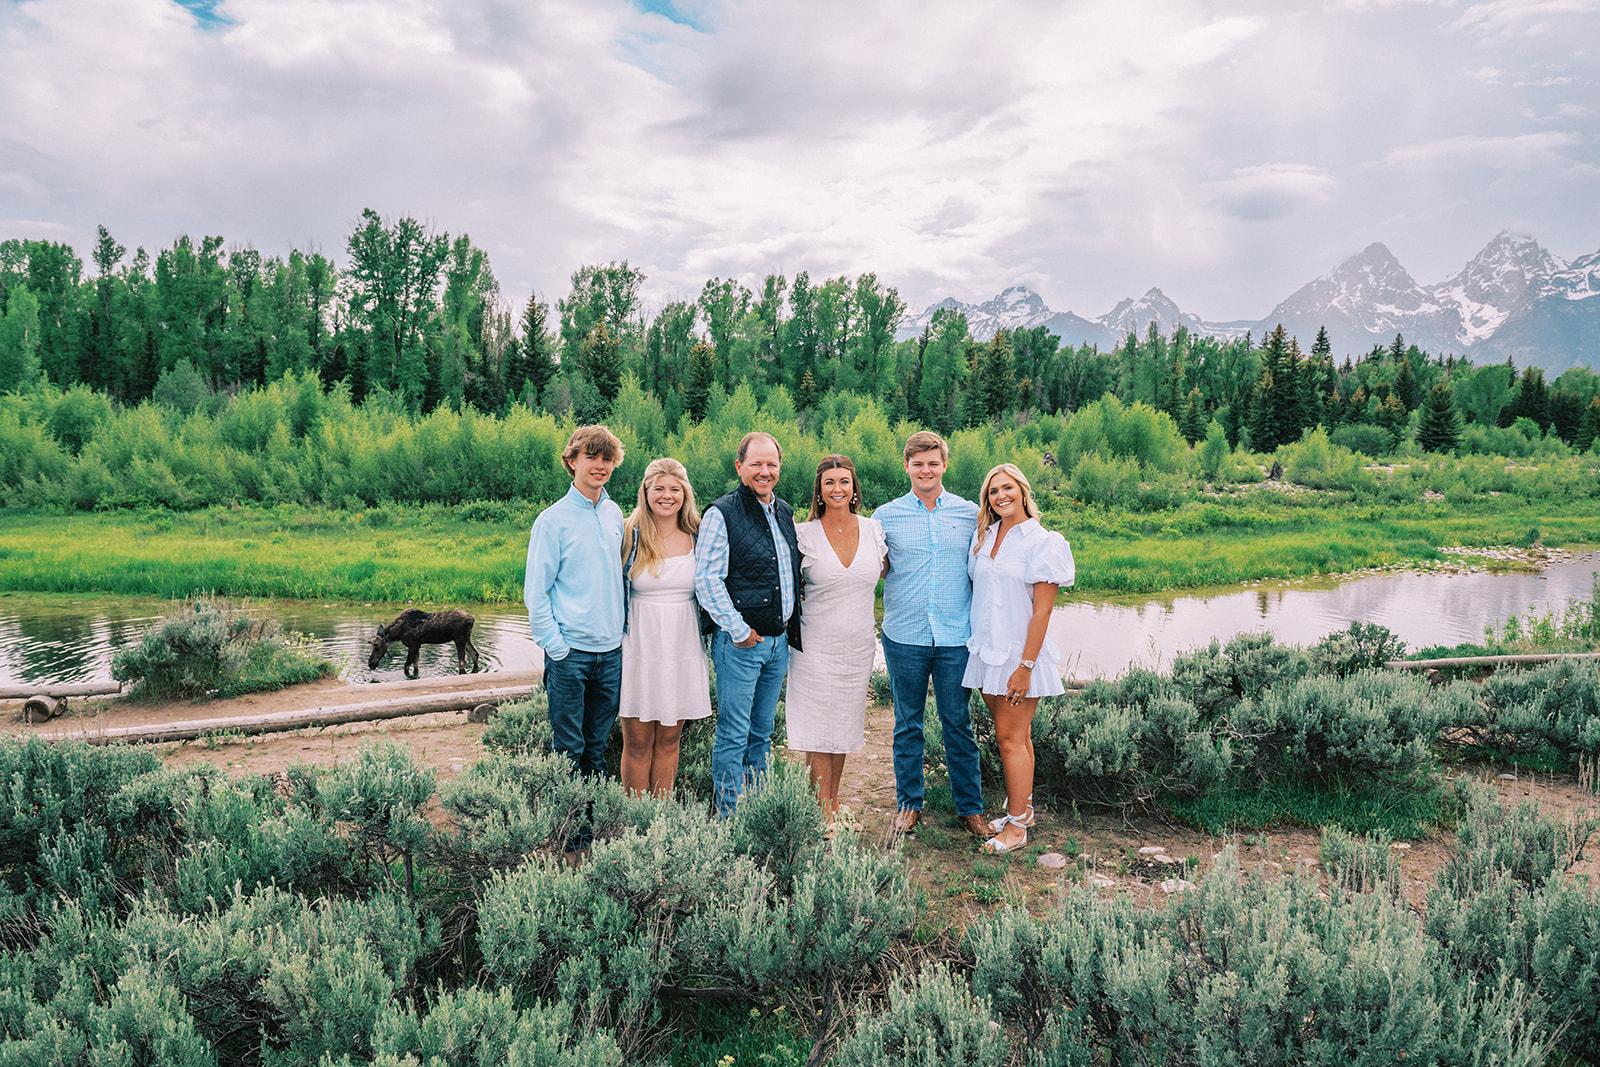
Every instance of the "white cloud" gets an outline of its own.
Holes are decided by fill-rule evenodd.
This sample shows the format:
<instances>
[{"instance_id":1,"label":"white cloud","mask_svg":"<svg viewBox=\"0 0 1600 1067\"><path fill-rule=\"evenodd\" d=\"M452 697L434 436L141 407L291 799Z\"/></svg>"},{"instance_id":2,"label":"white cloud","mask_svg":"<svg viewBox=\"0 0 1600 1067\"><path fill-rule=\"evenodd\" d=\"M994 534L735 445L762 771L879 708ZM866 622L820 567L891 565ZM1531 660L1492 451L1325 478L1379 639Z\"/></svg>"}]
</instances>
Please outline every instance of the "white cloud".
<instances>
[{"instance_id":1,"label":"white cloud","mask_svg":"<svg viewBox=\"0 0 1600 1067\"><path fill-rule=\"evenodd\" d=\"M1333 178L1315 167L1299 164L1278 163L1239 168L1229 179L1213 184L1215 201L1230 215L1248 221L1269 221L1328 199L1336 185Z\"/></svg>"},{"instance_id":2,"label":"white cloud","mask_svg":"<svg viewBox=\"0 0 1600 1067\"><path fill-rule=\"evenodd\" d=\"M0 7L0 214L62 227L83 249L100 221L125 243L162 247L179 233L217 233L275 254L310 241L337 253L362 207L420 217L487 248L508 295L519 301L531 286L558 297L578 264L626 258L648 271L650 295L694 293L709 275L876 273L919 305L949 294L981 299L1018 278L1038 286L1052 304L1096 314L1153 284L1222 318L1266 309L1285 282L1322 273L1355 233L1390 219L1450 251L1464 227L1493 234L1512 217L1584 234L1598 189L1577 164L1593 157L1593 115L1583 95L1597 80L1596 61L1502 5L1359 2L1312 7L1255 0L1083 0L1072 5L903 0L793 4L700 0L647 10L620 0L226 0L223 24L204 26L170 0L28 0ZM1591 10L1600 0L1529 0L1551 20ZM1510 166L1519 180L1485 189L1484 169ZM1523 26L1513 48L1495 35Z\"/></svg>"},{"instance_id":3,"label":"white cloud","mask_svg":"<svg viewBox=\"0 0 1600 1067\"><path fill-rule=\"evenodd\" d=\"M1510 136L1463 135L1395 148L1384 157L1383 164L1408 169L1441 167L1469 163L1501 170L1520 170L1560 161L1561 150L1577 146L1580 140L1572 133L1553 131Z\"/></svg>"},{"instance_id":4,"label":"white cloud","mask_svg":"<svg viewBox=\"0 0 1600 1067\"><path fill-rule=\"evenodd\" d=\"M1487 38L1504 38L1547 35L1560 32L1573 25L1572 20L1577 17L1579 30L1586 27L1592 36L1594 25L1581 20L1600 12L1600 0L1488 0L1488 2L1473 4L1454 22L1453 28L1468 31Z\"/></svg>"}]
</instances>

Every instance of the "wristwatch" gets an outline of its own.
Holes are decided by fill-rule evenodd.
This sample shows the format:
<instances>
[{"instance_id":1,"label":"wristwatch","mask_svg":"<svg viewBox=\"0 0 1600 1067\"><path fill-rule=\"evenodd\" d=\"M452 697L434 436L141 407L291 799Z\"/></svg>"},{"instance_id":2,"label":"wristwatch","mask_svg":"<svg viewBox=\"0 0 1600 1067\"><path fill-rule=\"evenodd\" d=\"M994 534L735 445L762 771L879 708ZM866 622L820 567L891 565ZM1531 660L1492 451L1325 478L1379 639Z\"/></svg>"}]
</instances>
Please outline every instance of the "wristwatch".
<instances>
[{"instance_id":1,"label":"wristwatch","mask_svg":"<svg viewBox=\"0 0 1600 1067\"><path fill-rule=\"evenodd\" d=\"M1035 668L1035 661L1030 659L1025 659L1020 661L1020 666L1031 671Z\"/></svg>"}]
</instances>

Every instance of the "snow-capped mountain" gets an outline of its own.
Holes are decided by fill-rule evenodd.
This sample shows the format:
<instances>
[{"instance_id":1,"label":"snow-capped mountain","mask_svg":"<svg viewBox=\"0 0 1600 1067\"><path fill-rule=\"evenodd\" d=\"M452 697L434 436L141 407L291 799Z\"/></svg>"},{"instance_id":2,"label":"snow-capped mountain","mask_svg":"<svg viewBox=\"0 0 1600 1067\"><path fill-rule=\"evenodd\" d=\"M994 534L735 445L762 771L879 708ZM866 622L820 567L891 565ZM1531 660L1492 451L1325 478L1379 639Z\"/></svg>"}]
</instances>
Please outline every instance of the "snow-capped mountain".
<instances>
[{"instance_id":1,"label":"snow-capped mountain","mask_svg":"<svg viewBox=\"0 0 1600 1067\"><path fill-rule=\"evenodd\" d=\"M1575 365L1600 364L1600 251L1567 265L1529 237L1501 232L1455 275L1428 287L1417 284L1383 244L1375 244L1298 290L1256 326L1259 331L1280 323L1299 338L1313 337L1320 326L1326 326L1337 352L1360 352L1391 341L1396 333L1429 352L1465 354L1480 364L1511 357L1519 364L1540 366L1553 375Z\"/></svg>"},{"instance_id":2,"label":"snow-capped mountain","mask_svg":"<svg viewBox=\"0 0 1600 1067\"><path fill-rule=\"evenodd\" d=\"M948 308L965 314L973 338L986 341L1002 328L1011 331L1044 326L1062 338L1064 344L1074 346L1085 343L1107 348L1115 347L1130 331L1143 335L1154 321L1161 332L1169 334L1181 324L1192 332L1232 338L1244 332L1249 323L1208 323L1182 310L1158 288L1149 289L1142 298L1121 300L1111 311L1090 321L1070 312L1054 312L1032 290L1018 284L982 304L966 304L949 297L927 308L922 314L902 321L897 336L901 339L919 336L939 309Z\"/></svg>"},{"instance_id":3,"label":"snow-capped mountain","mask_svg":"<svg viewBox=\"0 0 1600 1067\"><path fill-rule=\"evenodd\" d=\"M1263 320L1209 321L1183 311L1158 288L1119 302L1110 312L1092 319L1050 309L1039 296L1024 286L1013 286L983 304L966 304L949 298L902 322L898 337L916 337L941 307L964 312L974 338L987 341L999 329L1017 330L1044 325L1067 345L1092 344L1106 350L1119 344L1130 333L1145 334L1152 322L1166 335L1182 324L1192 333L1231 339L1251 330L1258 339L1280 323L1308 349L1319 329L1326 327L1336 355L1365 353L1376 344L1388 345L1397 333L1430 353L1467 355L1480 364L1511 358L1520 366L1539 365L1552 377L1575 365L1600 366L1600 250L1566 264L1530 237L1500 232L1457 273L1433 285L1420 285L1382 243L1374 243L1284 299Z\"/></svg>"}]
</instances>

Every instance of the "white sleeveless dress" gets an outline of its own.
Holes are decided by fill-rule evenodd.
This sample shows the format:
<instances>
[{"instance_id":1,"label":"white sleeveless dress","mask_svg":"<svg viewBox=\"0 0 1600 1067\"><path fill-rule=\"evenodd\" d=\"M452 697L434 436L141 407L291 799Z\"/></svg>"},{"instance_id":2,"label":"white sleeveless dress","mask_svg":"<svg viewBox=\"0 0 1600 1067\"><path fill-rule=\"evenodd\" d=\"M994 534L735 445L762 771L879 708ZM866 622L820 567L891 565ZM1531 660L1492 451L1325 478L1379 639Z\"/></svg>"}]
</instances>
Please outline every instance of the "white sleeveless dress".
<instances>
[{"instance_id":1,"label":"white sleeveless dress","mask_svg":"<svg viewBox=\"0 0 1600 1067\"><path fill-rule=\"evenodd\" d=\"M619 714L624 717L670 725L711 715L707 657L700 639L698 609L694 596L695 555L691 553L664 559L659 577L644 568L631 582L627 630L623 639Z\"/></svg>"},{"instance_id":2,"label":"white sleeveless dress","mask_svg":"<svg viewBox=\"0 0 1600 1067\"><path fill-rule=\"evenodd\" d=\"M841 563L818 520L797 525L804 590L801 632L802 651L791 650L786 705L788 748L808 752L846 753L864 748L864 724L869 680L876 653L874 603L876 586L888 548L881 524L871 518L859 518L860 534L857 551L848 569Z\"/></svg>"}]
</instances>

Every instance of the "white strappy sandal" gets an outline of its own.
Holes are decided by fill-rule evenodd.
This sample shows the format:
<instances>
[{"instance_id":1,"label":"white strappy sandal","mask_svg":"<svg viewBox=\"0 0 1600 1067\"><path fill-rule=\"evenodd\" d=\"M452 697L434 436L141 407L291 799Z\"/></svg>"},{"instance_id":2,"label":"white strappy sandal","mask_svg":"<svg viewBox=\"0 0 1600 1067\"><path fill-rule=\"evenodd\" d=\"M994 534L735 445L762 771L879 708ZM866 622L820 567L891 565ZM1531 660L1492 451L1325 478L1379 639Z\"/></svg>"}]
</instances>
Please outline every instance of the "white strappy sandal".
<instances>
[{"instance_id":1,"label":"white strappy sandal","mask_svg":"<svg viewBox=\"0 0 1600 1067\"><path fill-rule=\"evenodd\" d=\"M1030 795L1026 807L1026 814L1021 817L1017 824L1030 829L1035 823L1035 813L1032 801L1032 795ZM1006 825L1015 818L1008 814L1004 814L995 820L990 821L989 826L992 832L997 833ZM1009 800L1006 807L1009 812Z\"/></svg>"},{"instance_id":2,"label":"white strappy sandal","mask_svg":"<svg viewBox=\"0 0 1600 1067\"><path fill-rule=\"evenodd\" d=\"M1006 824L1018 826L1023 829L1023 839L1014 845L1008 845L997 836L990 839L982 846L984 851L997 854L1014 851L1023 847L1027 844L1027 829L1023 817L1012 816L1008 814L995 821L999 825L996 831L1003 830Z\"/></svg>"}]
</instances>

